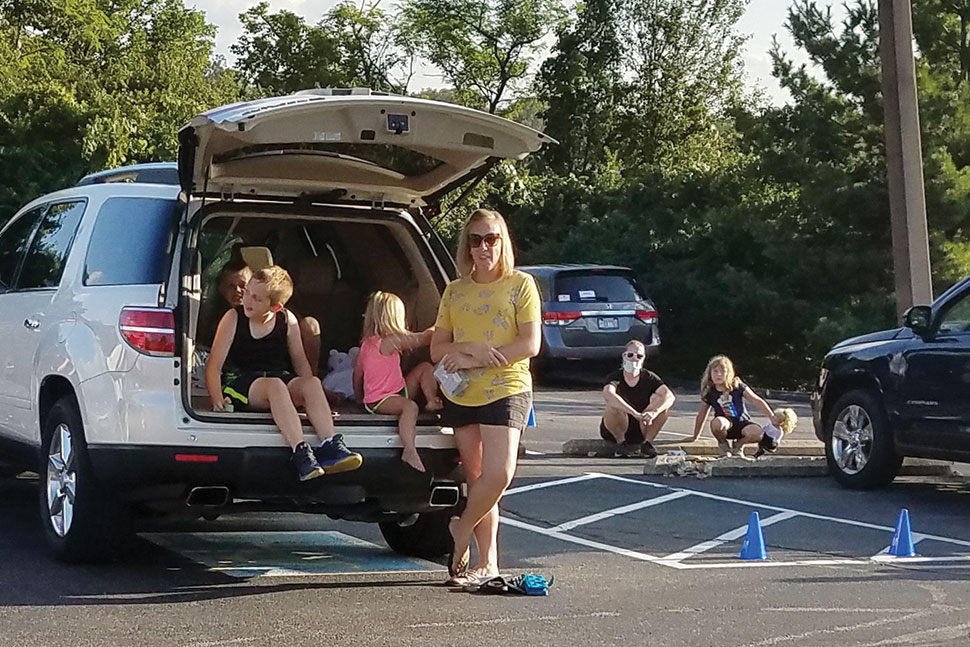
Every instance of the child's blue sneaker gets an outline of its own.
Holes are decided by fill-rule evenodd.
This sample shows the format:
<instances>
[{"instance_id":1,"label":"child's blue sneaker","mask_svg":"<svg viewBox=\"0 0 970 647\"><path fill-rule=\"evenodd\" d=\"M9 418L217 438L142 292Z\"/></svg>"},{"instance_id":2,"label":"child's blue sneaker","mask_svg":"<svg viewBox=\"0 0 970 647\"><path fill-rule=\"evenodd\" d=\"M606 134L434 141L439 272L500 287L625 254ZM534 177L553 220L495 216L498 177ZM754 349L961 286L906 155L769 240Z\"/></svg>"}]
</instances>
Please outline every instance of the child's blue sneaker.
<instances>
[{"instance_id":1,"label":"child's blue sneaker","mask_svg":"<svg viewBox=\"0 0 970 647\"><path fill-rule=\"evenodd\" d=\"M324 475L325 471L318 463L308 444L304 442L297 445L294 449L290 460L296 467L300 481L306 481Z\"/></svg>"},{"instance_id":2,"label":"child's blue sneaker","mask_svg":"<svg viewBox=\"0 0 970 647\"><path fill-rule=\"evenodd\" d=\"M332 438L324 442L314 450L316 461L326 474L330 474L354 470L360 467L363 461L361 455L350 451L344 443L342 434L335 434Z\"/></svg>"}]
</instances>

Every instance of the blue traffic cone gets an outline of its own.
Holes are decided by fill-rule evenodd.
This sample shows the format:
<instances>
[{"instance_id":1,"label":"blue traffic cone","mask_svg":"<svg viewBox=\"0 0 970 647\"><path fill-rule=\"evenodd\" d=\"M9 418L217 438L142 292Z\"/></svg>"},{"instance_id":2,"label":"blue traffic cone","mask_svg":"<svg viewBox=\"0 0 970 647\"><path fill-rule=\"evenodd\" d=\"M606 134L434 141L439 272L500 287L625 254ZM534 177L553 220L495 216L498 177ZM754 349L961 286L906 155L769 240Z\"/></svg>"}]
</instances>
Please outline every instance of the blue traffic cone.
<instances>
[{"instance_id":1,"label":"blue traffic cone","mask_svg":"<svg viewBox=\"0 0 970 647\"><path fill-rule=\"evenodd\" d=\"M535 427L536 425L535 413L534 406L531 406L527 422L527 427Z\"/></svg>"},{"instance_id":2,"label":"blue traffic cone","mask_svg":"<svg viewBox=\"0 0 970 647\"><path fill-rule=\"evenodd\" d=\"M765 560L769 559L766 551L763 533L761 526L760 517L758 511L753 511L749 518L747 532L745 536L739 556L740 559L749 560Z\"/></svg>"},{"instance_id":3,"label":"blue traffic cone","mask_svg":"<svg viewBox=\"0 0 970 647\"><path fill-rule=\"evenodd\" d=\"M897 557L912 557L917 556L914 546L911 529L908 509L904 508L900 510L890 545L888 554Z\"/></svg>"}]
</instances>

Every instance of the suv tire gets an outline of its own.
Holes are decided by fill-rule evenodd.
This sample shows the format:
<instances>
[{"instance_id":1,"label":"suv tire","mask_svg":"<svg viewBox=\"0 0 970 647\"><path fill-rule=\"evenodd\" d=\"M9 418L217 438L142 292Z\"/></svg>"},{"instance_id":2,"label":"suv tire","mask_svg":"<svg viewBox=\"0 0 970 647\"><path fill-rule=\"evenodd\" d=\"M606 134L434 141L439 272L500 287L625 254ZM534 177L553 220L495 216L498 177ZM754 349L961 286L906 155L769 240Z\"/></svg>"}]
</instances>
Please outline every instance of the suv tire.
<instances>
[{"instance_id":1,"label":"suv tire","mask_svg":"<svg viewBox=\"0 0 970 647\"><path fill-rule=\"evenodd\" d=\"M65 562L97 562L109 558L127 530L127 511L100 488L93 473L83 432L83 427L76 400L69 396L60 399L54 404L43 419L41 464L39 468L40 490L39 501L45 538L55 558Z\"/></svg>"},{"instance_id":2,"label":"suv tire","mask_svg":"<svg viewBox=\"0 0 970 647\"><path fill-rule=\"evenodd\" d=\"M402 526L402 522L381 522L379 526L382 534L389 547L396 552L403 555L427 559L434 559L449 554L452 549L452 538L448 529L448 524L452 515L457 514L458 508L448 508L439 511L421 513L413 523Z\"/></svg>"},{"instance_id":3,"label":"suv tire","mask_svg":"<svg viewBox=\"0 0 970 647\"><path fill-rule=\"evenodd\" d=\"M872 393L862 390L853 390L843 395L836 401L825 424L825 450L829 470L840 484L849 488L864 489L884 486L891 482L900 468L902 458L896 453L888 418L882 405Z\"/></svg>"}]
</instances>

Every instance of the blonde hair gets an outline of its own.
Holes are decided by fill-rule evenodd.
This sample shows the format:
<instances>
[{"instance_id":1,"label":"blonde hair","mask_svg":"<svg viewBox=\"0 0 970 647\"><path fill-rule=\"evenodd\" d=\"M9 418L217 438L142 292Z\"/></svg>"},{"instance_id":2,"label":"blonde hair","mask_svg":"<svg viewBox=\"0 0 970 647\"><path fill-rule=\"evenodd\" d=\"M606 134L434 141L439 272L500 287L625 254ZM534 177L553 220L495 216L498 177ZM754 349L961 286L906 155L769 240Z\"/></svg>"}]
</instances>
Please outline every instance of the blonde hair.
<instances>
[{"instance_id":1,"label":"blonde hair","mask_svg":"<svg viewBox=\"0 0 970 647\"><path fill-rule=\"evenodd\" d=\"M471 215L464 225L460 233L456 257L460 278L470 277L474 269L474 264L471 258L471 249L468 237L470 228L473 223L485 220L494 221L498 223L500 230L500 254L498 264L500 271L500 278L505 278L512 275L515 266L513 249L508 227L505 219L498 211L483 209L477 209Z\"/></svg>"},{"instance_id":2,"label":"blonde hair","mask_svg":"<svg viewBox=\"0 0 970 647\"><path fill-rule=\"evenodd\" d=\"M791 433L796 427L798 418L794 410L790 408L774 409L773 423L775 418L778 420L777 427L785 434Z\"/></svg>"},{"instance_id":3,"label":"blonde hair","mask_svg":"<svg viewBox=\"0 0 970 647\"><path fill-rule=\"evenodd\" d=\"M272 304L284 305L291 297L293 293L293 282L288 272L280 266L272 265L253 272L251 280L255 280L266 285L267 290L267 294Z\"/></svg>"},{"instance_id":4,"label":"blonde hair","mask_svg":"<svg viewBox=\"0 0 970 647\"><path fill-rule=\"evenodd\" d=\"M725 380L725 387L728 392L733 391L740 384L740 380L736 374L734 364L726 355L717 355L710 359L704 372L701 379L700 389L702 398L706 396L712 388L716 388L711 378L711 372L714 367L718 365L722 366L724 370Z\"/></svg>"},{"instance_id":5,"label":"blonde hair","mask_svg":"<svg viewBox=\"0 0 970 647\"><path fill-rule=\"evenodd\" d=\"M396 294L376 290L369 298L364 317L362 332L362 340L375 335L382 337L390 335L408 332L406 323L405 308L402 300Z\"/></svg>"},{"instance_id":6,"label":"blonde hair","mask_svg":"<svg viewBox=\"0 0 970 647\"><path fill-rule=\"evenodd\" d=\"M631 339L625 344L624 349L625 350L631 346L635 346L639 348L644 355L645 358L646 354L646 348L645 343L641 341L636 339Z\"/></svg>"}]
</instances>

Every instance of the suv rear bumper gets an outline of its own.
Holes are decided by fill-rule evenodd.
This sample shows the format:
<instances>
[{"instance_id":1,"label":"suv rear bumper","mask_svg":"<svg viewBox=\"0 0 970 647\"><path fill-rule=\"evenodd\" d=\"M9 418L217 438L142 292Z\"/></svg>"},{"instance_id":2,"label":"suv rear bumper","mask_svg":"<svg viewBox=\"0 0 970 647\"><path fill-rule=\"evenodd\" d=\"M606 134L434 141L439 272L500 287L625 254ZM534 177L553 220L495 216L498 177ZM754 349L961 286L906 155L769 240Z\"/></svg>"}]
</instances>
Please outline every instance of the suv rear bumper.
<instances>
[{"instance_id":1,"label":"suv rear bumper","mask_svg":"<svg viewBox=\"0 0 970 647\"><path fill-rule=\"evenodd\" d=\"M411 513L431 510L430 498L433 487L458 485L464 482L464 474L459 463L457 450L418 450L428 471L424 475L415 471L400 461L400 449L362 449L363 465L355 471L323 476L301 484L289 462L289 448L212 448L165 446L123 446L89 445L88 454L100 484L126 501L150 503L156 508L172 512L188 509L187 497L194 487L227 487L229 504L241 499L258 509L303 510L350 518L367 518L388 513Z\"/></svg>"}]
</instances>

